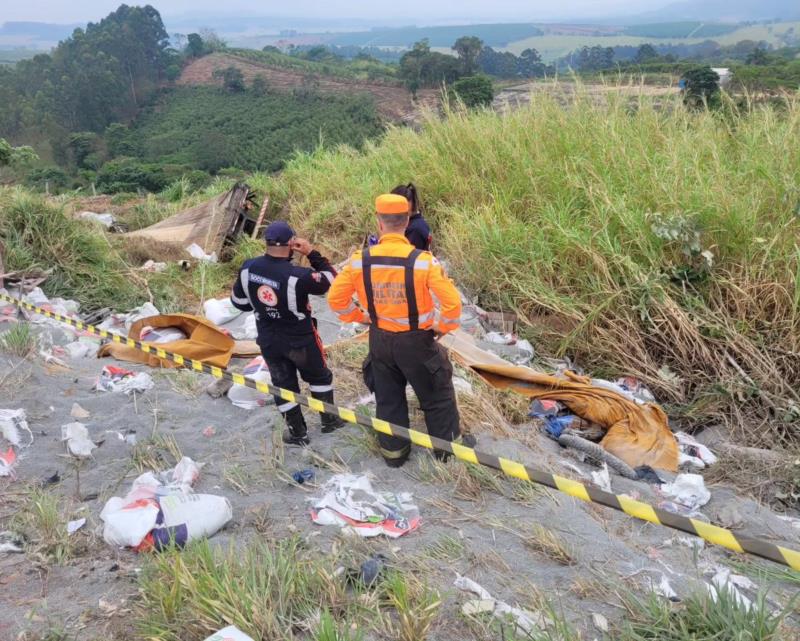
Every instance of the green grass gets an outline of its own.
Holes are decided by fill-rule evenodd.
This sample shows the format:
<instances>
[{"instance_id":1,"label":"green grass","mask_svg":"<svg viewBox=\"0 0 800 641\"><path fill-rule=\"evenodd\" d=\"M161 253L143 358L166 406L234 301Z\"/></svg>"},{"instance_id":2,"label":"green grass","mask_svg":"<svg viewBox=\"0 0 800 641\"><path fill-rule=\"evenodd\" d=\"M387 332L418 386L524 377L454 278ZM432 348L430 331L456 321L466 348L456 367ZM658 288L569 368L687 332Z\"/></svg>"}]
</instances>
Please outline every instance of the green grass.
<instances>
[{"instance_id":1,"label":"green grass","mask_svg":"<svg viewBox=\"0 0 800 641\"><path fill-rule=\"evenodd\" d=\"M476 36L483 40L486 45L494 47L502 47L511 42L543 33L538 26L528 23L500 24L484 24L425 27L408 27L337 34L331 39L331 44L344 45L399 47L409 47L416 42L427 38L433 47L451 47L460 36Z\"/></svg>"},{"instance_id":2,"label":"green grass","mask_svg":"<svg viewBox=\"0 0 800 641\"><path fill-rule=\"evenodd\" d=\"M784 641L791 638L789 629L783 627L787 611L774 613L763 594L758 596L749 608L739 604L729 590L715 590L716 600L708 593L696 594L686 599L678 606L659 596L633 597L629 605L631 612L614 638L620 641L714 641L718 640L745 641Z\"/></svg>"},{"instance_id":3,"label":"green grass","mask_svg":"<svg viewBox=\"0 0 800 641\"><path fill-rule=\"evenodd\" d=\"M692 37L699 38L712 38L734 32L738 29L737 25L731 24L704 23L699 21L688 21L684 22L668 22L636 25L625 28L625 33L632 36L661 39L668 38L684 39Z\"/></svg>"},{"instance_id":4,"label":"green grass","mask_svg":"<svg viewBox=\"0 0 800 641\"><path fill-rule=\"evenodd\" d=\"M41 560L46 564L50 563L60 565L66 564L73 554L75 540L67 533L67 523L70 517L60 500L55 494L39 489L32 489L21 509L12 519L12 527L23 534L27 539L26 552Z\"/></svg>"},{"instance_id":5,"label":"green grass","mask_svg":"<svg viewBox=\"0 0 800 641\"><path fill-rule=\"evenodd\" d=\"M141 638L163 641L200 641L226 625L234 625L255 639L314 639L318 641L359 641L368 630L372 639L377 631L403 641L424 641L440 607L439 595L420 578L395 571L389 573L383 581L369 589L360 586L348 587L344 579L335 575L338 559L322 556L318 550L307 547L296 537L268 542L257 540L238 548L232 546L223 552L206 541L191 542L184 550L169 550L148 560L140 581L140 600L134 611L135 624Z\"/></svg>"},{"instance_id":6,"label":"green grass","mask_svg":"<svg viewBox=\"0 0 800 641\"><path fill-rule=\"evenodd\" d=\"M36 340L35 336L31 330L31 326L26 322L19 322L11 326L11 328L0 334L0 350L8 354L22 358L25 358L33 352L36 346Z\"/></svg>"},{"instance_id":7,"label":"green grass","mask_svg":"<svg viewBox=\"0 0 800 641\"><path fill-rule=\"evenodd\" d=\"M763 391L782 404L800 385L800 368L793 353L800 351L800 252L797 248L800 160L794 142L800 133L800 98L789 99L781 108L758 106L740 112L729 105L719 113L687 112L678 101L657 106L645 96L635 101L616 95L601 103L580 94L568 105L545 93L535 95L530 105L502 117L492 112L451 113L445 120L431 117L420 131L392 128L380 143L368 143L361 153L350 149L322 150L294 159L281 175L265 181L274 201L287 207L297 228L339 251L337 259L375 227L372 212L374 196L410 179L420 186L423 204L434 229L437 252L447 257L453 277L487 308L514 311L521 317L521 331L533 340L541 354L572 354L588 371L611 375L629 373L643 378L661 401L687 407L697 404L697 415L724 417L739 393L751 388L731 362L732 358ZM746 439L765 446L774 440L774 434L755 429ZM759 401L747 400L746 410L755 410Z\"/></svg>"},{"instance_id":8,"label":"green grass","mask_svg":"<svg viewBox=\"0 0 800 641\"><path fill-rule=\"evenodd\" d=\"M21 189L0 189L0 237L5 247L5 266L8 271L31 269L53 270L42 287L49 296L60 296L80 301L84 309L100 308L105 306L126 309L143 302L141 290L126 272L118 254L113 250L103 234L91 225L67 216L62 207L50 204L42 197L32 195Z\"/></svg>"}]
</instances>

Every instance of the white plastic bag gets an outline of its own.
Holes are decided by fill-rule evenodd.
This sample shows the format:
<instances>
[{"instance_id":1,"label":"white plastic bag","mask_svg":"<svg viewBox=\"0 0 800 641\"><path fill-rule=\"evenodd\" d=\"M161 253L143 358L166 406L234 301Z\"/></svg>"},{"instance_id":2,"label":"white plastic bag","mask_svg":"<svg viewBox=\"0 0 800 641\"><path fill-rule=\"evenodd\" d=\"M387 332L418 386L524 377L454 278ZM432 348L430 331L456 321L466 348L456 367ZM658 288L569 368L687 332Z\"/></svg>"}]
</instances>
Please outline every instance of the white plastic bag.
<instances>
[{"instance_id":1,"label":"white plastic bag","mask_svg":"<svg viewBox=\"0 0 800 641\"><path fill-rule=\"evenodd\" d=\"M176 327L161 327L157 328L151 327L143 327L139 337L143 341L156 344L173 342L186 339L187 335L183 331Z\"/></svg>"},{"instance_id":2,"label":"white plastic bag","mask_svg":"<svg viewBox=\"0 0 800 641\"><path fill-rule=\"evenodd\" d=\"M208 299L203 305L205 317L213 323L217 325L223 325L231 321L241 315L242 311L233 306L230 299Z\"/></svg>"},{"instance_id":3,"label":"white plastic bag","mask_svg":"<svg viewBox=\"0 0 800 641\"><path fill-rule=\"evenodd\" d=\"M22 443L22 437L21 432L24 431L28 433L30 440L29 444L33 442L33 436L26 420L26 414L24 409L18 409L14 410L8 409L0 409L0 432L4 438L16 447L20 447Z\"/></svg>"},{"instance_id":4,"label":"white plastic bag","mask_svg":"<svg viewBox=\"0 0 800 641\"><path fill-rule=\"evenodd\" d=\"M242 632L234 626L229 626L213 634L204 641L255 641L250 637Z\"/></svg>"},{"instance_id":5,"label":"white plastic bag","mask_svg":"<svg viewBox=\"0 0 800 641\"><path fill-rule=\"evenodd\" d=\"M79 422L75 422L62 425L61 430L62 436L61 440L66 441L69 452L74 456L83 458L90 457L93 449L97 447L89 437L89 433L85 425Z\"/></svg>"},{"instance_id":6,"label":"white plastic bag","mask_svg":"<svg viewBox=\"0 0 800 641\"><path fill-rule=\"evenodd\" d=\"M229 399L235 406L248 410L254 410L274 402L274 398L271 394L267 394L243 385L234 384L229 390L227 395ZM271 384L271 378L267 367L262 357L257 357L250 362L244 369L244 374L246 378L257 383Z\"/></svg>"},{"instance_id":7,"label":"white plastic bag","mask_svg":"<svg viewBox=\"0 0 800 641\"><path fill-rule=\"evenodd\" d=\"M211 254L206 254L204 250L196 243L193 243L187 247L186 246L186 251L194 258L200 261L206 262L217 263L217 256L215 252Z\"/></svg>"},{"instance_id":8,"label":"white plastic bag","mask_svg":"<svg viewBox=\"0 0 800 641\"><path fill-rule=\"evenodd\" d=\"M679 474L672 483L666 483L661 485L661 492L674 501L692 510L696 510L705 505L710 500L711 496L710 492L706 489L703 477L697 474Z\"/></svg>"}]
</instances>

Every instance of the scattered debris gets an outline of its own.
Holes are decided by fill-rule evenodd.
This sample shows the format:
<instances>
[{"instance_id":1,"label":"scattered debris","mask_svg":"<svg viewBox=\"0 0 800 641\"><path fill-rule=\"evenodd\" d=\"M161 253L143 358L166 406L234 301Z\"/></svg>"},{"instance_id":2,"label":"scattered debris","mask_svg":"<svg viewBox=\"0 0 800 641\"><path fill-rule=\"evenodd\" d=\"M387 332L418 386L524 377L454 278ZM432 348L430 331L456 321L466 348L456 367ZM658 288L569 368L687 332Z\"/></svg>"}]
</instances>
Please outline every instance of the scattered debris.
<instances>
[{"instance_id":1,"label":"scattered debris","mask_svg":"<svg viewBox=\"0 0 800 641\"><path fill-rule=\"evenodd\" d=\"M712 600L716 603L718 596L718 592L727 591L733 598L735 602L746 610L749 610L753 605L751 600L740 592L739 588L747 590L757 591L758 586L750 579L742 575L732 574L730 568L719 566L714 567L715 572L711 580L711 584L707 586Z\"/></svg>"},{"instance_id":2,"label":"scattered debris","mask_svg":"<svg viewBox=\"0 0 800 641\"><path fill-rule=\"evenodd\" d=\"M202 431L202 435L207 438L213 437L216 433L215 427L211 426L206 426Z\"/></svg>"},{"instance_id":3,"label":"scattered debris","mask_svg":"<svg viewBox=\"0 0 800 641\"><path fill-rule=\"evenodd\" d=\"M208 254L196 243L193 243L185 248L188 253L194 258L202 262L217 263L218 261L216 251Z\"/></svg>"},{"instance_id":4,"label":"scattered debris","mask_svg":"<svg viewBox=\"0 0 800 641\"><path fill-rule=\"evenodd\" d=\"M85 419L90 417L91 413L83 408L77 402L73 403L72 408L70 413L71 417L78 419Z\"/></svg>"},{"instance_id":5,"label":"scattered debris","mask_svg":"<svg viewBox=\"0 0 800 641\"><path fill-rule=\"evenodd\" d=\"M61 426L61 440L66 442L68 450L72 455L81 458L87 458L92 456L92 450L98 447L90 440L88 430L84 424L79 422L75 422L67 424Z\"/></svg>"},{"instance_id":6,"label":"scattered debris","mask_svg":"<svg viewBox=\"0 0 800 641\"><path fill-rule=\"evenodd\" d=\"M264 393L252 388L243 385L233 384L230 388L227 394L228 398L235 406L247 410L254 410L274 402L274 397L270 394ZM271 384L271 379L268 368L262 357L256 357L245 366L243 372L245 378L257 383Z\"/></svg>"},{"instance_id":7,"label":"scattered debris","mask_svg":"<svg viewBox=\"0 0 800 641\"><path fill-rule=\"evenodd\" d=\"M84 220L88 220L97 224L99 224L107 228L111 228L116 222L115 217L110 213L97 213L89 211L83 211L78 214L77 217Z\"/></svg>"},{"instance_id":8,"label":"scattered debris","mask_svg":"<svg viewBox=\"0 0 800 641\"><path fill-rule=\"evenodd\" d=\"M208 385L206 389L206 393L213 398L217 399L227 394L233 385L232 381L225 379L216 379Z\"/></svg>"},{"instance_id":9,"label":"scattered debris","mask_svg":"<svg viewBox=\"0 0 800 641\"><path fill-rule=\"evenodd\" d=\"M204 316L213 323L217 325L224 325L240 316L243 312L232 305L230 299L208 299L203 304Z\"/></svg>"},{"instance_id":10,"label":"scattered debris","mask_svg":"<svg viewBox=\"0 0 800 641\"><path fill-rule=\"evenodd\" d=\"M12 531L7 530L0 532L0 553L23 553L25 540L22 535Z\"/></svg>"},{"instance_id":11,"label":"scattered debris","mask_svg":"<svg viewBox=\"0 0 800 641\"><path fill-rule=\"evenodd\" d=\"M127 333L135 322L142 319L160 315L159 311L155 306L148 302L136 308L125 314L112 314L96 326L101 329L118 333Z\"/></svg>"},{"instance_id":12,"label":"scattered debris","mask_svg":"<svg viewBox=\"0 0 800 641\"><path fill-rule=\"evenodd\" d=\"M154 388L154 383L152 378L148 373L144 372L136 373L126 369L114 366L104 366L98 379L95 386L96 391L117 392L123 392L127 394L134 392L142 392Z\"/></svg>"},{"instance_id":13,"label":"scattered debris","mask_svg":"<svg viewBox=\"0 0 800 641\"><path fill-rule=\"evenodd\" d=\"M678 602L680 600L670 584L666 576L661 572L659 582L655 583L652 577L648 576L649 585L649 589L655 593L674 602Z\"/></svg>"},{"instance_id":14,"label":"scattered debris","mask_svg":"<svg viewBox=\"0 0 800 641\"><path fill-rule=\"evenodd\" d=\"M629 393L638 401L644 403L653 403L656 401L655 397L647 387L638 379L632 376L628 376L619 379L614 383L623 390Z\"/></svg>"},{"instance_id":15,"label":"scattered debris","mask_svg":"<svg viewBox=\"0 0 800 641\"><path fill-rule=\"evenodd\" d=\"M174 215L151 226L128 233L126 237L136 237L149 238L163 243L167 243L183 248L196 245L204 256L216 255L221 256L226 246L237 239L240 234L251 234L256 224L255 217L251 216L251 212L254 208L251 201L255 196L250 190L249 186L243 183L237 183L227 192Z\"/></svg>"},{"instance_id":16,"label":"scattered debris","mask_svg":"<svg viewBox=\"0 0 800 641\"><path fill-rule=\"evenodd\" d=\"M295 482L302 485L307 481L312 481L315 477L315 471L310 468L297 471L292 474L292 477Z\"/></svg>"},{"instance_id":17,"label":"scattered debris","mask_svg":"<svg viewBox=\"0 0 800 641\"><path fill-rule=\"evenodd\" d=\"M454 586L461 590L477 595L480 599L467 602L462 608L462 613L466 614L485 613L491 612L496 618L503 620L510 619L515 625L518 631L530 636L535 631L542 630L553 623L540 614L519 608L513 607L502 601L494 599L488 591L475 581L457 574Z\"/></svg>"},{"instance_id":18,"label":"scattered debris","mask_svg":"<svg viewBox=\"0 0 800 641\"><path fill-rule=\"evenodd\" d=\"M601 632L606 633L609 631L609 626L607 618L603 615L599 613L592 613L592 621L595 628Z\"/></svg>"},{"instance_id":19,"label":"scattered debris","mask_svg":"<svg viewBox=\"0 0 800 641\"><path fill-rule=\"evenodd\" d=\"M167 263L163 262L156 262L152 260L147 260L139 269L143 271L154 273L159 273L165 271L167 267Z\"/></svg>"},{"instance_id":20,"label":"scattered debris","mask_svg":"<svg viewBox=\"0 0 800 641\"><path fill-rule=\"evenodd\" d=\"M34 437L27 423L25 409L0 409L0 432L5 440L9 441L13 446L20 447L28 447L33 443ZM21 432L28 432L29 441L26 445L22 445L22 437Z\"/></svg>"},{"instance_id":21,"label":"scattered debris","mask_svg":"<svg viewBox=\"0 0 800 641\"><path fill-rule=\"evenodd\" d=\"M666 483L661 485L660 491L666 497L692 511L696 511L710 500L711 496L710 492L706 489L702 476L695 474L679 474L672 483Z\"/></svg>"},{"instance_id":22,"label":"scattered debris","mask_svg":"<svg viewBox=\"0 0 800 641\"><path fill-rule=\"evenodd\" d=\"M421 522L417 506L412 503L411 493L378 492L374 490L368 477L364 475L336 474L321 487L321 497L308 499L312 504L311 516L313 522L319 525L338 525L348 532L355 533L363 537L371 537L383 534L391 538L397 538L419 528Z\"/></svg>"},{"instance_id":23,"label":"scattered debris","mask_svg":"<svg viewBox=\"0 0 800 641\"><path fill-rule=\"evenodd\" d=\"M678 442L680 451L679 458L679 466L695 470L701 470L716 463L718 459L709 448L699 442L691 436L683 432L676 432L675 436Z\"/></svg>"},{"instance_id":24,"label":"scattered debris","mask_svg":"<svg viewBox=\"0 0 800 641\"><path fill-rule=\"evenodd\" d=\"M64 346L65 355L74 360L83 358L87 358L95 356L97 352L98 346L97 342L90 339L80 339Z\"/></svg>"},{"instance_id":25,"label":"scattered debris","mask_svg":"<svg viewBox=\"0 0 800 641\"><path fill-rule=\"evenodd\" d=\"M612 492L611 481L607 464L603 463L601 470L592 472L591 473L592 482L605 491L610 493Z\"/></svg>"},{"instance_id":26,"label":"scattered debris","mask_svg":"<svg viewBox=\"0 0 800 641\"><path fill-rule=\"evenodd\" d=\"M14 468L17 458L16 454L12 446L5 452L0 452L0 477L11 477L12 479L16 478Z\"/></svg>"},{"instance_id":27,"label":"scattered debris","mask_svg":"<svg viewBox=\"0 0 800 641\"><path fill-rule=\"evenodd\" d=\"M70 521L67 524L67 531L69 535L70 535L76 532L86 524L86 518L81 518L76 520Z\"/></svg>"},{"instance_id":28,"label":"scattered debris","mask_svg":"<svg viewBox=\"0 0 800 641\"><path fill-rule=\"evenodd\" d=\"M250 637L242 632L234 626L229 626L208 637L205 641L255 641Z\"/></svg>"},{"instance_id":29,"label":"scattered debris","mask_svg":"<svg viewBox=\"0 0 800 641\"><path fill-rule=\"evenodd\" d=\"M107 543L141 551L147 549L160 550L171 544L182 546L188 541L213 535L232 518L232 508L227 498L219 496L193 493L192 485L199 476L199 466L188 457L184 457L173 470L156 474L148 472L139 476L133 483L131 490L125 498L113 497L107 501L100 516L105 523L103 537Z\"/></svg>"}]
</instances>

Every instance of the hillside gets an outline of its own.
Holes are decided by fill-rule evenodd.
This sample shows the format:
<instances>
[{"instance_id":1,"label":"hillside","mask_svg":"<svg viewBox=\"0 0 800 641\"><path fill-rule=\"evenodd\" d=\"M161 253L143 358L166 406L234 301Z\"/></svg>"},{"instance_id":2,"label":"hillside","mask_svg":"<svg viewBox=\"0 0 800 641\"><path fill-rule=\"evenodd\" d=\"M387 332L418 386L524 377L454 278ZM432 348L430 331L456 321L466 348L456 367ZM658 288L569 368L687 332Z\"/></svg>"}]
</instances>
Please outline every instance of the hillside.
<instances>
[{"instance_id":1,"label":"hillside","mask_svg":"<svg viewBox=\"0 0 800 641\"><path fill-rule=\"evenodd\" d=\"M318 91L349 95L356 93L367 93L372 97L380 114L391 121L412 121L423 106L433 106L438 102L439 90L422 90L418 92L418 100L414 102L409 91L398 83L378 82L350 79L330 72L323 76L315 72L318 67L297 68L267 64L244 56L227 53L215 53L190 62L185 68L177 82L178 86L219 85L221 81L213 74L231 66L238 68L250 84L256 77L263 77L271 88L282 91L304 88L313 88Z\"/></svg>"}]
</instances>

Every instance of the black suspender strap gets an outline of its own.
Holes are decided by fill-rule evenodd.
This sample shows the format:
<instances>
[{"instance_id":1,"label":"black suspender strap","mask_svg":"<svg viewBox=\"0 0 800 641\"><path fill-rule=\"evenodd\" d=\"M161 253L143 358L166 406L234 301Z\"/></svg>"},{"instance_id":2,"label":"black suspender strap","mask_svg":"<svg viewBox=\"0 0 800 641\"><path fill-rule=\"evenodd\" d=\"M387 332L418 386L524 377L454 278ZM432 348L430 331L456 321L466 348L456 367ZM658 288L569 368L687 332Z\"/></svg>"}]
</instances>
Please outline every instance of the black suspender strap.
<instances>
[{"instance_id":1,"label":"black suspender strap","mask_svg":"<svg viewBox=\"0 0 800 641\"><path fill-rule=\"evenodd\" d=\"M367 300L368 313L373 327L377 327L377 315L374 302L374 294L372 286L371 270L372 262L372 258L367 247L362 252L362 270L364 282L365 292Z\"/></svg>"},{"instance_id":2,"label":"black suspender strap","mask_svg":"<svg viewBox=\"0 0 800 641\"><path fill-rule=\"evenodd\" d=\"M415 263L418 257L422 252L418 249L414 249L409 255L406 260L405 267L405 286L408 309L408 315L410 330L415 331L419 329L419 313L416 298L416 294L414 278L414 269Z\"/></svg>"}]
</instances>

